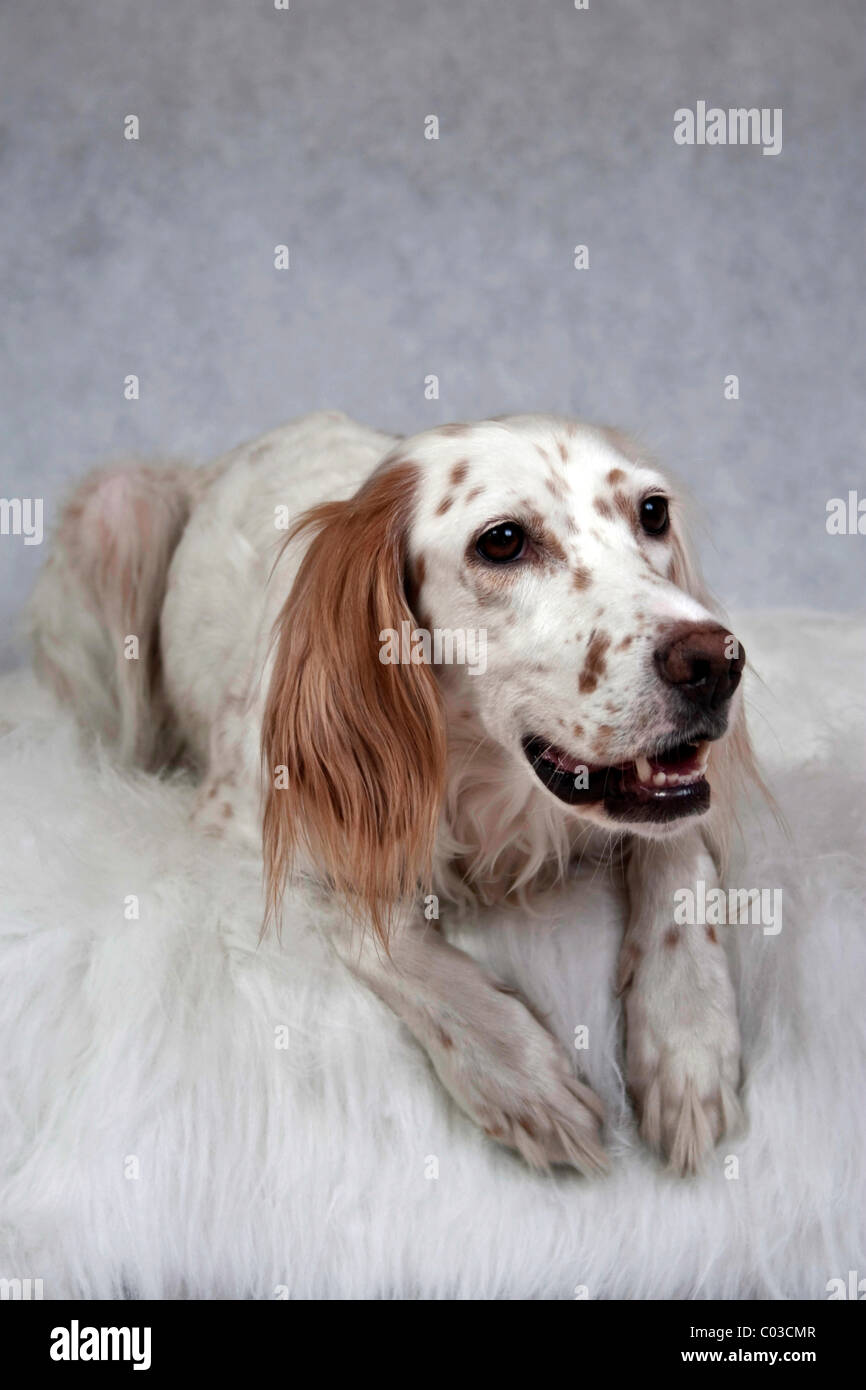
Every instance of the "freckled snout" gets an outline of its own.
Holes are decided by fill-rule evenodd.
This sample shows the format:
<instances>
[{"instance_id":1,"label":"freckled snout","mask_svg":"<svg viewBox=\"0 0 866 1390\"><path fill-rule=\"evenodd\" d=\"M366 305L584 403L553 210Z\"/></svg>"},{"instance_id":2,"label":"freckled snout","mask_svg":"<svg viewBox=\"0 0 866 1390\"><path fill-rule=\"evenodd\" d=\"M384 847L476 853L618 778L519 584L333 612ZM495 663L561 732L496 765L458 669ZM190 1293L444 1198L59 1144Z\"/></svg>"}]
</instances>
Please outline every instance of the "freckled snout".
<instances>
[{"instance_id":1,"label":"freckled snout","mask_svg":"<svg viewBox=\"0 0 866 1390\"><path fill-rule=\"evenodd\" d=\"M701 624L687 623L670 630L654 654L656 666L663 681L678 690L685 698L704 711L717 711L732 697L740 681L745 661L745 652L731 632L717 624Z\"/></svg>"}]
</instances>

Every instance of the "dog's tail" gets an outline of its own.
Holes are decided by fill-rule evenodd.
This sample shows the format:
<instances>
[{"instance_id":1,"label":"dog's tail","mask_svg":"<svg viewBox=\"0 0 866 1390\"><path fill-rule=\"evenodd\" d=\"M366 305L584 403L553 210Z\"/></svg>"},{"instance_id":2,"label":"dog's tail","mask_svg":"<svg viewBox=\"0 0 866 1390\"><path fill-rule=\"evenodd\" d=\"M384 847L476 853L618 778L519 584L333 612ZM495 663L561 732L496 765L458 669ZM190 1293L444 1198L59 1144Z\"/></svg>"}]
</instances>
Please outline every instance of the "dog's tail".
<instances>
[{"instance_id":1,"label":"dog's tail","mask_svg":"<svg viewBox=\"0 0 866 1390\"><path fill-rule=\"evenodd\" d=\"M53 544L30 601L28 615L36 672L70 705L82 726L114 746L122 762L151 769L169 764L179 753L179 740L164 687L160 643L160 620L170 563L204 479L203 471L179 465L153 466L133 463L96 471L80 483L61 512Z\"/></svg>"}]
</instances>

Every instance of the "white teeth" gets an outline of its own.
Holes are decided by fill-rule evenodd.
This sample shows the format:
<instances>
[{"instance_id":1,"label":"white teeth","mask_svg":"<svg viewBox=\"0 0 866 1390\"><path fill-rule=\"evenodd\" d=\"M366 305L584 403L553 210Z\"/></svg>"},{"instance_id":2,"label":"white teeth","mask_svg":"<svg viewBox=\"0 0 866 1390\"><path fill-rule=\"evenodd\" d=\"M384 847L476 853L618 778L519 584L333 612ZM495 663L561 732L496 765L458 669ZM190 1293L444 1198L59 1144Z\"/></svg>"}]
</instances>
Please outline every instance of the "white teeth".
<instances>
[{"instance_id":1,"label":"white teeth","mask_svg":"<svg viewBox=\"0 0 866 1390\"><path fill-rule=\"evenodd\" d=\"M658 787L683 785L691 783L699 779L700 773L697 769L684 774L673 772L666 773L661 771L656 772L652 778L652 785Z\"/></svg>"},{"instance_id":2,"label":"white teeth","mask_svg":"<svg viewBox=\"0 0 866 1390\"><path fill-rule=\"evenodd\" d=\"M682 772L653 770L649 760L644 755L635 759L635 768L639 782L647 786L661 787L684 785L700 780L706 771L708 762L710 744L706 742L697 746L696 759L692 767L686 772Z\"/></svg>"}]
</instances>

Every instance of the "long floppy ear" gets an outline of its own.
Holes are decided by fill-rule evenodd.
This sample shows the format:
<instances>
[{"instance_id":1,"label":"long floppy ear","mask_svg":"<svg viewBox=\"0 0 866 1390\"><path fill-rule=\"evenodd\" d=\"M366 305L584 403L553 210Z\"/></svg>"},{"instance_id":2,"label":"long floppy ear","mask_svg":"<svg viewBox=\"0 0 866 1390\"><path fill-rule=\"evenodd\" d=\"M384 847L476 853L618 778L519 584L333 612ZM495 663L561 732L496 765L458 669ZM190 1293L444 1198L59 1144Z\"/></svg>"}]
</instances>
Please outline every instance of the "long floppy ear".
<instances>
[{"instance_id":1,"label":"long floppy ear","mask_svg":"<svg viewBox=\"0 0 866 1390\"><path fill-rule=\"evenodd\" d=\"M275 625L275 654L261 737L266 778L263 839L269 917L278 911L285 879L299 850L305 851L318 873L344 901L352 917L371 923L385 943L393 913L430 883L434 839L445 780L446 738L441 696L432 670L428 664L385 664L379 659L384 628L400 633L402 621L413 621L405 593L406 535L417 475L412 464L398 463L379 469L351 500L319 505L302 516L286 540L312 534L289 596Z\"/></svg>"},{"instance_id":2,"label":"long floppy ear","mask_svg":"<svg viewBox=\"0 0 866 1390\"><path fill-rule=\"evenodd\" d=\"M773 796L762 777L753 749L747 725L744 695L740 694L735 706L727 735L711 747L710 764L713 770L713 805L707 824L707 837L719 870L723 875L728 865L734 828L738 824L737 807L742 795L754 788L764 797L780 824L784 824ZM671 538L672 558L669 572L671 580L727 625L727 618L707 588L696 559L689 532L688 505L682 507Z\"/></svg>"}]
</instances>

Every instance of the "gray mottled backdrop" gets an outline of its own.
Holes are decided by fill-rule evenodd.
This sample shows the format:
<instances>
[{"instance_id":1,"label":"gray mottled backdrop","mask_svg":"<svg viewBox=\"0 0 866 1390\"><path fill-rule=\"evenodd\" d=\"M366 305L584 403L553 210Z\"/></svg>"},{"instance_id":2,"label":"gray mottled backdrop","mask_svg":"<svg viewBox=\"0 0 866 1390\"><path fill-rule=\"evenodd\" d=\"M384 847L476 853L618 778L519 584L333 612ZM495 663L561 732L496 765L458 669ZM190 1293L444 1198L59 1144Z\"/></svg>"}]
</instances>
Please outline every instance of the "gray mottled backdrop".
<instances>
[{"instance_id":1,"label":"gray mottled backdrop","mask_svg":"<svg viewBox=\"0 0 866 1390\"><path fill-rule=\"evenodd\" d=\"M3 1L0 19L2 350L0 497L44 496L47 525L65 488L94 462L129 453L206 457L312 407L338 406L375 425L408 431L447 419L545 407L629 426L690 481L707 515L707 570L716 589L735 605L858 606L865 538L826 534L826 501L864 483L863 304L864 101L860 0L593 0L583 13L566 0L293 0L285 13L268 0L83 0L64 6ZM783 152L770 158L754 147L679 147L673 140L675 108L696 104L783 108ZM17 660L19 614L44 549L0 536L2 663ZM141 399L124 401L123 377L140 376ZM274 270L276 244L290 246L291 269ZM123 139L124 116L139 116L140 140ZM589 270L573 269L575 244L589 246ZM724 399L724 377L739 376L740 401ZM424 377L439 375L440 399L425 400ZM424 139L426 116L438 116L440 139Z\"/></svg>"}]
</instances>

